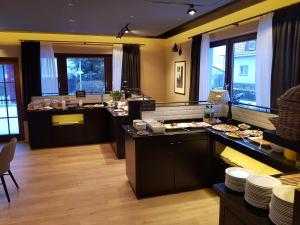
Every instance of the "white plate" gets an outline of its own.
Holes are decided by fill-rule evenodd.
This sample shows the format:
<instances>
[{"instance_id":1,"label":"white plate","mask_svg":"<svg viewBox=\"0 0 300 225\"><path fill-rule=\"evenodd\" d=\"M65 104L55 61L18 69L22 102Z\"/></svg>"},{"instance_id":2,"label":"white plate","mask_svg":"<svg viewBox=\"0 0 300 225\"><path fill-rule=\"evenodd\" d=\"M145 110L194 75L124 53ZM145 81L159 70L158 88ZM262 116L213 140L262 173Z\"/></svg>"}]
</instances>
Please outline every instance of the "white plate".
<instances>
[{"instance_id":1,"label":"white plate","mask_svg":"<svg viewBox=\"0 0 300 225\"><path fill-rule=\"evenodd\" d=\"M267 189L276 187L281 185L281 181L275 178L270 176L266 176L262 175L252 174L247 178L247 182L248 181L253 184L260 188L265 188Z\"/></svg>"},{"instance_id":2,"label":"white plate","mask_svg":"<svg viewBox=\"0 0 300 225\"><path fill-rule=\"evenodd\" d=\"M294 203L295 189L297 187L295 187L288 185L284 185L277 187L273 188L273 194L278 198L283 201L293 204Z\"/></svg>"},{"instance_id":3,"label":"white plate","mask_svg":"<svg viewBox=\"0 0 300 225\"><path fill-rule=\"evenodd\" d=\"M239 167L230 167L225 170L225 173L232 177L236 178L245 179L251 175L252 174L253 174L252 172L246 169Z\"/></svg>"}]
</instances>

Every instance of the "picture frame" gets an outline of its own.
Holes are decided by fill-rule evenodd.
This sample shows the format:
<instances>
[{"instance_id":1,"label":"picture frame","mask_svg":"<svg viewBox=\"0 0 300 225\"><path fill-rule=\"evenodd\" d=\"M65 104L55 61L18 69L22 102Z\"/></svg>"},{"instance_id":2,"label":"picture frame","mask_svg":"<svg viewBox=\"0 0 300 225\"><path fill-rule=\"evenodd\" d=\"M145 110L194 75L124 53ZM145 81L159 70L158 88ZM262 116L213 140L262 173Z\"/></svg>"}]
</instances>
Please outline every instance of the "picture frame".
<instances>
[{"instance_id":1,"label":"picture frame","mask_svg":"<svg viewBox=\"0 0 300 225\"><path fill-rule=\"evenodd\" d=\"M185 95L186 71L186 61L177 61L175 62L174 75L174 93L178 94Z\"/></svg>"}]
</instances>

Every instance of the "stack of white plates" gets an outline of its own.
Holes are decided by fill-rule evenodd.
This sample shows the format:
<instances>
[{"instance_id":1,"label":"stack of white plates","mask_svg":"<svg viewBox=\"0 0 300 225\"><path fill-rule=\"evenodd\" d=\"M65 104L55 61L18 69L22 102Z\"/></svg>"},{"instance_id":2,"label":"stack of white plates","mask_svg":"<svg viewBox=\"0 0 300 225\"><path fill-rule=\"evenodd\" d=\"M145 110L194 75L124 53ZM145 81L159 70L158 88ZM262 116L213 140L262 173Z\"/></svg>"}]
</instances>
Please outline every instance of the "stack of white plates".
<instances>
[{"instance_id":1,"label":"stack of white plates","mask_svg":"<svg viewBox=\"0 0 300 225\"><path fill-rule=\"evenodd\" d=\"M273 192L270 205L269 217L272 222L277 225L292 225L293 209L294 201L295 187L287 185L283 185L273 189Z\"/></svg>"},{"instance_id":2,"label":"stack of white plates","mask_svg":"<svg viewBox=\"0 0 300 225\"><path fill-rule=\"evenodd\" d=\"M245 192L245 188L246 182L247 177L252 174L252 172L246 169L239 167L230 167L225 170L225 185L230 189L237 192Z\"/></svg>"},{"instance_id":3,"label":"stack of white plates","mask_svg":"<svg viewBox=\"0 0 300 225\"><path fill-rule=\"evenodd\" d=\"M264 209L268 209L272 194L272 189L281 185L281 182L277 179L270 176L259 175L255 174L256 175L250 175L247 179L246 184L245 195L244 197L247 202L251 205L258 208Z\"/></svg>"}]
</instances>

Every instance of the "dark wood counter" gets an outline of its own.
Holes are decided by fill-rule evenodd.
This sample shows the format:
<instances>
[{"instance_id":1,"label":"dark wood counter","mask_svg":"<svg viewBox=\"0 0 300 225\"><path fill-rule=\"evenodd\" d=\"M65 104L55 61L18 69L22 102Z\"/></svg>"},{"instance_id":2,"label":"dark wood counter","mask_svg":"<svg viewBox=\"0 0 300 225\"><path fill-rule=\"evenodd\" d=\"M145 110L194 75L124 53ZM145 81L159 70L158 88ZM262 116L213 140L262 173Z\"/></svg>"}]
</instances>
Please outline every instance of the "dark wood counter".
<instances>
[{"instance_id":1,"label":"dark wood counter","mask_svg":"<svg viewBox=\"0 0 300 225\"><path fill-rule=\"evenodd\" d=\"M211 160L210 142L208 134L205 130L201 130L191 133L183 133L155 134L148 136L138 136L129 126L124 127L126 134L125 144L126 158L126 173L130 183L135 193L138 198L190 190L207 187L210 186L209 178L210 178L210 158Z\"/></svg>"},{"instance_id":2,"label":"dark wood counter","mask_svg":"<svg viewBox=\"0 0 300 225\"><path fill-rule=\"evenodd\" d=\"M113 108L107 108L108 114L108 128L109 136L108 140L110 143L118 159L124 159L125 157L125 136L124 131L122 128L123 125L128 125L130 121L129 116L126 114L121 114L116 112L115 113Z\"/></svg>"},{"instance_id":3,"label":"dark wood counter","mask_svg":"<svg viewBox=\"0 0 300 225\"><path fill-rule=\"evenodd\" d=\"M213 188L217 193L220 197L220 210L219 225L268 225L273 224L268 217L268 210L263 210L253 207L244 201L244 195L232 191L225 187L224 183L214 184Z\"/></svg>"},{"instance_id":4,"label":"dark wood counter","mask_svg":"<svg viewBox=\"0 0 300 225\"><path fill-rule=\"evenodd\" d=\"M300 170L297 166L296 162L287 160L284 158L283 153L274 152L269 148L261 147L261 150L258 145L249 141L249 143L246 143L241 139L232 138L225 135L224 132L220 132L212 129L213 128L208 128L207 130L209 131L211 138L223 144L239 151L242 153L251 157L283 172L287 172L296 171Z\"/></svg>"},{"instance_id":5,"label":"dark wood counter","mask_svg":"<svg viewBox=\"0 0 300 225\"><path fill-rule=\"evenodd\" d=\"M59 110L37 111L32 111L28 112L29 141L32 149L53 147L75 145L101 143L107 142L107 129L106 108L75 108L77 109ZM82 114L84 119L84 124L70 124L54 126L52 122L52 116L59 115L69 115L72 114Z\"/></svg>"}]
</instances>

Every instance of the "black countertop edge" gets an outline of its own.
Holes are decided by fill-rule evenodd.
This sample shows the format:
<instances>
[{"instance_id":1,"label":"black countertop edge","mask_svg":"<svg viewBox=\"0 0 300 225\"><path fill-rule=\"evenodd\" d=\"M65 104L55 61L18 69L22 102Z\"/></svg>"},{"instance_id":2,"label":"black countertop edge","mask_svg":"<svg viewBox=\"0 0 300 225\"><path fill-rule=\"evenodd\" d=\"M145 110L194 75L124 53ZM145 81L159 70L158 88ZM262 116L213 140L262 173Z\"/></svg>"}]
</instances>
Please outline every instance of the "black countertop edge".
<instances>
[{"instance_id":1,"label":"black countertop edge","mask_svg":"<svg viewBox=\"0 0 300 225\"><path fill-rule=\"evenodd\" d=\"M151 132L148 128L147 130L149 133L149 135L139 135L137 134L137 130L131 125L123 125L123 128L125 131L127 133L134 139L151 137L166 136L178 135L195 134L204 133L208 133L208 131L204 128L198 129L194 129L189 131L183 130L171 131L167 131L163 133L155 133Z\"/></svg>"},{"instance_id":2,"label":"black countertop edge","mask_svg":"<svg viewBox=\"0 0 300 225\"><path fill-rule=\"evenodd\" d=\"M211 136L216 140L227 146L228 146L236 150L264 163L280 170L284 170L281 172L293 171L300 170L300 168L297 168L296 163L295 161L290 161L285 159L282 153L275 152L268 148L263 147L259 150L259 145L253 143L252 144L250 140L249 143L246 143L241 139L232 138L225 135L224 132L216 131L211 128L206 129L209 131ZM280 168L277 167L279 166Z\"/></svg>"},{"instance_id":3,"label":"black countertop edge","mask_svg":"<svg viewBox=\"0 0 300 225\"><path fill-rule=\"evenodd\" d=\"M143 136L137 134L137 132L133 126L124 125L123 128L133 139L145 138L161 136L180 135L189 135L203 133L208 133L213 139L246 155L264 163L279 170L283 172L294 171L300 170L296 165L296 162L292 161L285 160L283 153L274 152L269 148L262 147L261 150L258 145L249 141L249 143L246 143L241 139L232 138L225 135L224 132L217 131L211 128L205 128L192 130L188 131L182 130L162 133L158 134L153 134L150 130L148 135Z\"/></svg>"},{"instance_id":4,"label":"black countertop edge","mask_svg":"<svg viewBox=\"0 0 300 225\"><path fill-rule=\"evenodd\" d=\"M62 109L41 110L29 110L26 112L31 113L68 113L81 112L96 111L103 110L107 110L112 116L117 117L127 117L128 115L129 114L124 115L120 115L118 112L114 112L114 108L108 107L95 107L91 108L85 107L78 107L74 108L69 108L64 110Z\"/></svg>"}]
</instances>

